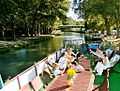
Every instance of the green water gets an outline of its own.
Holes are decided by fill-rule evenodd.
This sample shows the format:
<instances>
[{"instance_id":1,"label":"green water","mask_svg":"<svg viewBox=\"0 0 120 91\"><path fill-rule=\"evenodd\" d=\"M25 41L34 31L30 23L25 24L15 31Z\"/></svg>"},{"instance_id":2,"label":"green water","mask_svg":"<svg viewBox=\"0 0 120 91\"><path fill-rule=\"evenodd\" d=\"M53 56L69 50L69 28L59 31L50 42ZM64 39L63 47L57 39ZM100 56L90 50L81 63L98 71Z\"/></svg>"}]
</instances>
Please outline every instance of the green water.
<instances>
[{"instance_id":1,"label":"green water","mask_svg":"<svg viewBox=\"0 0 120 91\"><path fill-rule=\"evenodd\" d=\"M59 36L57 37L56 37L50 40L39 42L41 43L36 44L32 44L26 48L23 48L18 50L14 50L7 53L1 54L0 55L0 74L1 74L3 79L5 80L9 77L11 77L15 76L22 71L23 71L27 68L33 64L35 64L33 63L42 59L50 54L54 52L63 46L63 36Z\"/></svg>"}]
</instances>

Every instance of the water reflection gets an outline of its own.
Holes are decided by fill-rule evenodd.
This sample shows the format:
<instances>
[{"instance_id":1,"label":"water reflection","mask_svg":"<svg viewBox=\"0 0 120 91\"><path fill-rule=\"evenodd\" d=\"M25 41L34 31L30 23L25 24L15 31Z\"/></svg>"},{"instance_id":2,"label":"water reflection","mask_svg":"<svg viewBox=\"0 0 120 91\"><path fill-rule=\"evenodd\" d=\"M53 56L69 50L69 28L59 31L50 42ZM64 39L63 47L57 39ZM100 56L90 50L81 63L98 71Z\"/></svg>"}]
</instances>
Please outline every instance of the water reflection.
<instances>
[{"instance_id":1,"label":"water reflection","mask_svg":"<svg viewBox=\"0 0 120 91\"><path fill-rule=\"evenodd\" d=\"M12 51L4 54L5 55L0 54L0 73L5 81L8 77L9 76L13 77L14 76L16 75L30 66L35 62L40 60L57 50L62 47L63 47L63 39L66 39L67 36L70 41L72 36L73 40L75 38L81 38L83 35L76 33L65 33L64 36L59 36L47 41L43 41L37 44L33 44L29 46L26 48L21 49Z\"/></svg>"},{"instance_id":2,"label":"water reflection","mask_svg":"<svg viewBox=\"0 0 120 91\"><path fill-rule=\"evenodd\" d=\"M0 73L2 76L4 80L8 78L8 76L11 76L12 77L24 70L30 66L35 62L40 60L52 53L57 50L63 46L63 37L56 37L52 39L47 41L43 41L37 44L33 44L29 46L27 47L29 48L24 48L19 50L15 50L4 54L5 55L0 54Z\"/></svg>"},{"instance_id":3,"label":"water reflection","mask_svg":"<svg viewBox=\"0 0 120 91\"><path fill-rule=\"evenodd\" d=\"M15 52L15 53L18 59L20 56L21 58L25 58L27 54L27 49L22 49L20 50Z\"/></svg>"},{"instance_id":4,"label":"water reflection","mask_svg":"<svg viewBox=\"0 0 120 91\"><path fill-rule=\"evenodd\" d=\"M65 35L64 40L64 46L65 48L70 47L74 48L72 49L76 49L80 48L80 45L84 43L85 43L85 39L83 34L78 33L70 32L65 32L65 33L64 37ZM69 34L71 33L72 35Z\"/></svg>"}]
</instances>

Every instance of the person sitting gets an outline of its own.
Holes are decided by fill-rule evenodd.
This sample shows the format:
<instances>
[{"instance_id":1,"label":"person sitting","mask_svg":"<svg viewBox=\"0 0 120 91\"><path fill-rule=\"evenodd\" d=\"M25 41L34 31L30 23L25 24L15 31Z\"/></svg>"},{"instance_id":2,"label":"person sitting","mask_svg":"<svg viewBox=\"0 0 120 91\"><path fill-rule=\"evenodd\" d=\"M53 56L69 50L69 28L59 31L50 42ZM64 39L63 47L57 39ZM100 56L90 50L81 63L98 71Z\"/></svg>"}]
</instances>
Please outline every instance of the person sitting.
<instances>
[{"instance_id":1,"label":"person sitting","mask_svg":"<svg viewBox=\"0 0 120 91\"><path fill-rule=\"evenodd\" d=\"M66 54L64 52L58 62L59 68L62 72L63 73L64 73L67 67L68 63L66 56Z\"/></svg>"},{"instance_id":2,"label":"person sitting","mask_svg":"<svg viewBox=\"0 0 120 91\"><path fill-rule=\"evenodd\" d=\"M79 65L80 63L84 57L84 55L80 52L79 51L76 55L76 58L75 60Z\"/></svg>"},{"instance_id":3,"label":"person sitting","mask_svg":"<svg viewBox=\"0 0 120 91\"><path fill-rule=\"evenodd\" d=\"M62 73L59 67L59 64L54 64L54 67L53 74L55 77L61 74Z\"/></svg>"},{"instance_id":4,"label":"person sitting","mask_svg":"<svg viewBox=\"0 0 120 91\"><path fill-rule=\"evenodd\" d=\"M73 62L72 63L73 68L77 71L76 72L80 73L79 72L85 71L84 67L80 65L75 61Z\"/></svg>"},{"instance_id":5,"label":"person sitting","mask_svg":"<svg viewBox=\"0 0 120 91\"><path fill-rule=\"evenodd\" d=\"M49 69L50 67L52 71L53 65L56 61L56 58L55 60L54 55L52 56L51 54L49 57L48 55L48 59L47 63L49 67Z\"/></svg>"},{"instance_id":6,"label":"person sitting","mask_svg":"<svg viewBox=\"0 0 120 91\"><path fill-rule=\"evenodd\" d=\"M73 82L74 77L75 79L76 72L71 63L70 65L69 63L67 73L67 77L68 85L71 86L72 86Z\"/></svg>"},{"instance_id":7,"label":"person sitting","mask_svg":"<svg viewBox=\"0 0 120 91\"><path fill-rule=\"evenodd\" d=\"M54 69L53 63L54 65L55 61L54 57L50 55L49 57L48 55L48 59L45 63L44 68L44 72L45 72L51 77L49 78L53 78L52 73L53 67Z\"/></svg>"},{"instance_id":8,"label":"person sitting","mask_svg":"<svg viewBox=\"0 0 120 91\"><path fill-rule=\"evenodd\" d=\"M58 62L59 63L54 63L54 71L53 72L54 76L60 75L64 74L67 68L68 63L66 59L66 55L67 54L63 53L60 58Z\"/></svg>"},{"instance_id":9,"label":"person sitting","mask_svg":"<svg viewBox=\"0 0 120 91\"><path fill-rule=\"evenodd\" d=\"M69 63L73 62L75 58L75 54L72 52L72 48L67 48L66 52L65 53L67 62Z\"/></svg>"},{"instance_id":10,"label":"person sitting","mask_svg":"<svg viewBox=\"0 0 120 91\"><path fill-rule=\"evenodd\" d=\"M94 72L97 72L96 76L97 75L102 75L104 69L104 65L102 59L100 59L97 63L94 69Z\"/></svg>"},{"instance_id":11,"label":"person sitting","mask_svg":"<svg viewBox=\"0 0 120 91\"><path fill-rule=\"evenodd\" d=\"M97 75L102 75L103 71L107 69L107 65L109 64L109 60L105 52L102 53L102 51L98 50L95 52L91 51L91 53L92 53L97 56L98 56L99 59L95 67L94 71L97 72Z\"/></svg>"}]
</instances>

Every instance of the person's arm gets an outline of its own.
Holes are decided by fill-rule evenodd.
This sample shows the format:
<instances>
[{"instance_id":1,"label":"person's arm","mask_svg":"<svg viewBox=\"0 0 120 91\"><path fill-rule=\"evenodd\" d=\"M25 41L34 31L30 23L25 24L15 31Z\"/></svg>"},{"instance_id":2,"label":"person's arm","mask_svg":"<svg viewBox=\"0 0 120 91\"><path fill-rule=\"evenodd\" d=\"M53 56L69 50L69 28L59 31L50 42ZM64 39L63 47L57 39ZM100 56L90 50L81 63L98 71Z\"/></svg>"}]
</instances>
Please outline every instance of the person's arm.
<instances>
[{"instance_id":1,"label":"person's arm","mask_svg":"<svg viewBox=\"0 0 120 91\"><path fill-rule=\"evenodd\" d=\"M102 55L103 55L103 51L101 51L98 47L96 50L97 54L98 53Z\"/></svg>"},{"instance_id":2,"label":"person's arm","mask_svg":"<svg viewBox=\"0 0 120 91\"><path fill-rule=\"evenodd\" d=\"M100 58L104 58L104 56L98 53L93 51L90 49L90 53L92 53L94 55L99 57Z\"/></svg>"}]
</instances>

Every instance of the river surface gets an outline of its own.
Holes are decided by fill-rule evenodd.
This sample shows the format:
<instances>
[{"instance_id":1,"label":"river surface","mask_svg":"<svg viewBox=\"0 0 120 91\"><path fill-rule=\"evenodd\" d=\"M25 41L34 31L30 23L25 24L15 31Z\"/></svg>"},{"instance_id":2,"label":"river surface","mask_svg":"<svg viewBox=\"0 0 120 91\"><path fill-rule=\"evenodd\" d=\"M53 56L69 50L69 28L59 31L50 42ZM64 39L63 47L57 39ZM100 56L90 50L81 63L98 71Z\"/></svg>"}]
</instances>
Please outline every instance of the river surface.
<instances>
[{"instance_id":1,"label":"river surface","mask_svg":"<svg viewBox=\"0 0 120 91\"><path fill-rule=\"evenodd\" d=\"M3 80L4 78L4 82L8 77L10 78L15 76L19 73L23 71L29 67L36 62L44 58L52 53L56 51L60 48L64 46L65 42L64 44L64 39L68 38L70 40L73 38L79 38L84 36L78 33L65 32L62 36L57 36L52 39L44 41L40 41L40 43L34 44L31 45L26 48L18 49L20 50L15 50L2 54L0 54L0 75L1 73Z\"/></svg>"}]
</instances>

